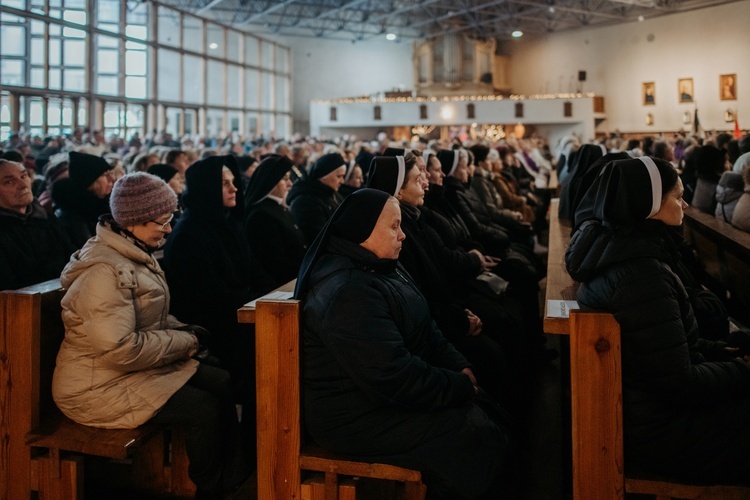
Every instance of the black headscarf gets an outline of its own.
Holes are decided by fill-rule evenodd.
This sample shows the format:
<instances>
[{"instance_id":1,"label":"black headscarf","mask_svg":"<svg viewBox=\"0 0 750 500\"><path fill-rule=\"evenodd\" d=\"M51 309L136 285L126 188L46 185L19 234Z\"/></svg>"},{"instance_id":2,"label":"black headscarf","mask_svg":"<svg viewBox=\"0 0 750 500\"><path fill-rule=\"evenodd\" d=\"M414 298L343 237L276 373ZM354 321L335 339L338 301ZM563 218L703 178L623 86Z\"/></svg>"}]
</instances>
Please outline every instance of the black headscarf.
<instances>
[{"instance_id":1,"label":"black headscarf","mask_svg":"<svg viewBox=\"0 0 750 500\"><path fill-rule=\"evenodd\" d=\"M606 165L615 160L628 160L632 158L626 152L619 152L617 153L608 153L591 164L581 170L577 171L580 175L577 186L574 190L571 185L568 193L569 211L568 213L571 221L571 227L575 228L578 225L577 220L577 212L590 187L596 180L599 175ZM560 203L562 204L562 192ZM559 216L563 216L562 211ZM583 167L583 165L578 166Z\"/></svg>"},{"instance_id":2,"label":"black headscarf","mask_svg":"<svg viewBox=\"0 0 750 500\"><path fill-rule=\"evenodd\" d=\"M357 244L364 242L369 237L376 225L386 203L391 196L383 191L365 188L354 192L346 198L336 210L318 235L308 250L301 265L294 293L294 299L303 299L307 293L309 278L316 263L324 252L331 237L338 237L350 242Z\"/></svg>"},{"instance_id":3,"label":"black headscarf","mask_svg":"<svg viewBox=\"0 0 750 500\"><path fill-rule=\"evenodd\" d=\"M159 177L167 183L178 173L177 169L169 165L165 164L157 164L152 166L148 168L148 173Z\"/></svg>"},{"instance_id":4,"label":"black headscarf","mask_svg":"<svg viewBox=\"0 0 750 500\"><path fill-rule=\"evenodd\" d=\"M677 174L671 164L662 160L642 156L641 158L613 161L606 165L589 190L585 199L579 207L576 216L576 223L580 224L587 219L597 219L607 226L615 228L638 223L650 218L660 210L663 197L677 182Z\"/></svg>"},{"instance_id":5,"label":"black headscarf","mask_svg":"<svg viewBox=\"0 0 750 500\"><path fill-rule=\"evenodd\" d=\"M395 196L403 186L406 179L407 172L403 156L378 156L373 159L369 177L367 182L366 187L386 192L390 195Z\"/></svg>"},{"instance_id":6,"label":"black headscarf","mask_svg":"<svg viewBox=\"0 0 750 500\"><path fill-rule=\"evenodd\" d=\"M185 207L195 213L211 217L222 217L227 213L223 203L223 176L222 171L224 166L230 169L234 177L233 183L237 189L237 204L229 210L231 215L241 221L243 220L244 208L242 201L242 185L239 170L234 156L229 155L225 156L212 156L196 162L185 173L187 189L183 195L182 200Z\"/></svg>"},{"instance_id":7,"label":"black headscarf","mask_svg":"<svg viewBox=\"0 0 750 500\"><path fill-rule=\"evenodd\" d=\"M572 154L568 162L569 166L569 174L561 184L560 191L560 199L558 209L559 217L563 219L572 220L574 215L576 206L574 203L577 194L581 188L582 180L588 171L589 167L602 158L605 153L600 145L584 144L579 150Z\"/></svg>"},{"instance_id":8,"label":"black headscarf","mask_svg":"<svg viewBox=\"0 0 750 500\"><path fill-rule=\"evenodd\" d=\"M247 210L255 203L266 197L274 188L279 181L292 169L293 163L288 157L279 155L271 155L261 161L251 177L249 183L245 197L245 205Z\"/></svg>"},{"instance_id":9,"label":"black headscarf","mask_svg":"<svg viewBox=\"0 0 750 500\"><path fill-rule=\"evenodd\" d=\"M458 165L460 160L458 151L454 150L450 150L442 149L436 155L441 164L441 167L446 176L449 176L454 173Z\"/></svg>"},{"instance_id":10,"label":"black headscarf","mask_svg":"<svg viewBox=\"0 0 750 500\"><path fill-rule=\"evenodd\" d=\"M314 163L310 170L309 177L313 179L319 179L339 168L346 165L346 162L340 154L336 153L331 153L322 156Z\"/></svg>"}]
</instances>

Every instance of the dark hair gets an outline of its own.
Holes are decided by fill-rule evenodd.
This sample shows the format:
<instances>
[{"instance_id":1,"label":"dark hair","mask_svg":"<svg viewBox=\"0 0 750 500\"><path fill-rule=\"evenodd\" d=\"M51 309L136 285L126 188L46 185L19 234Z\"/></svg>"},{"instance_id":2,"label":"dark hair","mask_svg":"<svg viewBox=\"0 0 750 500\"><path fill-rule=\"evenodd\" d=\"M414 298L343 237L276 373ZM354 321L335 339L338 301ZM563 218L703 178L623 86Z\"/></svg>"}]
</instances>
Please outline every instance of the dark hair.
<instances>
[{"instance_id":1,"label":"dark hair","mask_svg":"<svg viewBox=\"0 0 750 500\"><path fill-rule=\"evenodd\" d=\"M176 160L179 156L185 154L185 152L179 149L173 149L169 151L168 151L164 157L164 163L169 165L171 166Z\"/></svg>"},{"instance_id":2,"label":"dark hair","mask_svg":"<svg viewBox=\"0 0 750 500\"><path fill-rule=\"evenodd\" d=\"M2 154L2 158L9 161L24 164L24 158L22 154L18 150L14 149L5 150Z\"/></svg>"},{"instance_id":3,"label":"dark hair","mask_svg":"<svg viewBox=\"0 0 750 500\"><path fill-rule=\"evenodd\" d=\"M659 159L666 160L666 156L668 151L669 151L670 147L668 143L664 141L658 141L653 144L652 156Z\"/></svg>"}]
</instances>

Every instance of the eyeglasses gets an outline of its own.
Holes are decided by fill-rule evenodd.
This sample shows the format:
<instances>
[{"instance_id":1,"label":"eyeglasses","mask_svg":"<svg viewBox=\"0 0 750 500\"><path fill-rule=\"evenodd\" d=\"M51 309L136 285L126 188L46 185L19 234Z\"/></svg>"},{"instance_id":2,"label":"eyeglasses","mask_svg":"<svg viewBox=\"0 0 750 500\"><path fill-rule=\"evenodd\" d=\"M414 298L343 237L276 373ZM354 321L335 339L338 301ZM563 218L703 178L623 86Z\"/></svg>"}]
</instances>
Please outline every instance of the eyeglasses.
<instances>
[{"instance_id":1,"label":"eyeglasses","mask_svg":"<svg viewBox=\"0 0 750 500\"><path fill-rule=\"evenodd\" d=\"M160 222L155 220L151 220L148 222L152 222L160 226L161 231L166 231L168 226L170 225L175 215L171 215L169 219L165 222Z\"/></svg>"}]
</instances>

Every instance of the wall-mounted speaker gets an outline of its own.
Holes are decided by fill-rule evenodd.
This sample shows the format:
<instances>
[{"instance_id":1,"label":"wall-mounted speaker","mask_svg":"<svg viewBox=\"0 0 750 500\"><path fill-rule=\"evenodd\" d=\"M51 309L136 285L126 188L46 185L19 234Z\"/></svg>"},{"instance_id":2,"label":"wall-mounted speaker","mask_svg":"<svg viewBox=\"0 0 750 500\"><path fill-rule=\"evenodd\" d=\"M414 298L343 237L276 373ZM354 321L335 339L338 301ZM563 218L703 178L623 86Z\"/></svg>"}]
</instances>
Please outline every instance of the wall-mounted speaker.
<instances>
[{"instance_id":1,"label":"wall-mounted speaker","mask_svg":"<svg viewBox=\"0 0 750 500\"><path fill-rule=\"evenodd\" d=\"M578 81L581 82L586 81L586 71L579 71L578 74Z\"/></svg>"}]
</instances>

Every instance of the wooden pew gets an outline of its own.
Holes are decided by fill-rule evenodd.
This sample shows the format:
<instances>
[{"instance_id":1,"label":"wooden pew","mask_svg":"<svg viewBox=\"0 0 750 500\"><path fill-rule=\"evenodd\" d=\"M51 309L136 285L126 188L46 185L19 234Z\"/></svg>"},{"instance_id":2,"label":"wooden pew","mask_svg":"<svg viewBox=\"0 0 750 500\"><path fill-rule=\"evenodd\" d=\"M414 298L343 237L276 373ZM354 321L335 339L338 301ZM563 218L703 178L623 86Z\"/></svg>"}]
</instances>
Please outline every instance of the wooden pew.
<instances>
[{"instance_id":1,"label":"wooden pew","mask_svg":"<svg viewBox=\"0 0 750 500\"><path fill-rule=\"evenodd\" d=\"M304 487L310 487L304 498L332 500L354 498L351 483L341 483L339 476L382 479L401 482L398 497L405 500L423 500L426 493L420 472L391 465L365 462L335 455L305 441L301 423L300 354L300 301L260 298L255 306L249 305L238 310L238 322L256 324L256 375L258 494L258 500L301 499ZM324 473L324 485L321 489L309 481L302 485L302 471ZM294 281L279 289L290 293L294 287Z\"/></svg>"},{"instance_id":2,"label":"wooden pew","mask_svg":"<svg viewBox=\"0 0 750 500\"><path fill-rule=\"evenodd\" d=\"M750 487L684 484L650 476L627 469L624 462L622 406L621 346L619 325L611 313L572 311L569 318L552 318L546 309L544 322L545 332L569 336L572 447L572 480L573 498L577 500L595 500L624 499L626 493L652 494L659 500L666 500L670 498L713 500L750 499ZM578 284L568 275L564 262L564 254L570 239L570 225L557 219L557 200L553 200L551 210L549 252L546 300L574 300Z\"/></svg>"},{"instance_id":3,"label":"wooden pew","mask_svg":"<svg viewBox=\"0 0 750 500\"><path fill-rule=\"evenodd\" d=\"M699 259L706 268L702 278L704 284L721 297L726 297L730 314L746 325L750 325L750 234L740 230L714 216L700 211L691 206L685 210L684 225L685 240L696 249Z\"/></svg>"},{"instance_id":4,"label":"wooden pew","mask_svg":"<svg viewBox=\"0 0 750 500\"><path fill-rule=\"evenodd\" d=\"M58 279L17 290L0 292L0 428L0 500L29 498L32 491L38 492L39 498L65 499L83 498L84 456L90 455L115 459L131 459L133 463L131 481L140 490L159 493L168 492L180 497L194 495L194 487L186 477L187 459L173 450L173 456L181 458L166 467L164 426L145 425L136 429L120 430L97 429L76 424L62 415L51 400L51 381L57 353L64 334L62 322L60 301L64 293Z\"/></svg>"}]
</instances>

